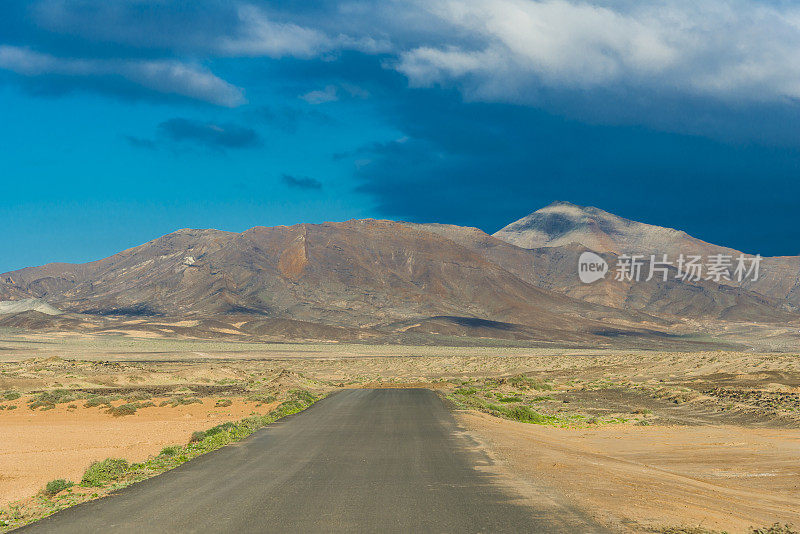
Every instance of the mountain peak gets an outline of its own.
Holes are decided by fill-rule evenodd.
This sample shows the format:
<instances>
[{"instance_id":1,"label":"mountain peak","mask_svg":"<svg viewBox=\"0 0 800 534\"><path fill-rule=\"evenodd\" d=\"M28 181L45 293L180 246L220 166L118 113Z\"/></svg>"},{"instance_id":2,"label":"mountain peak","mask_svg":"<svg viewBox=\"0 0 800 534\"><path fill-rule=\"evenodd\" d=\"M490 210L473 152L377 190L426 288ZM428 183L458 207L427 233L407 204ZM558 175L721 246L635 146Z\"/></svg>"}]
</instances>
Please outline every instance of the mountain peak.
<instances>
[{"instance_id":1,"label":"mountain peak","mask_svg":"<svg viewBox=\"0 0 800 534\"><path fill-rule=\"evenodd\" d=\"M506 226L492 235L520 247L529 249L561 246L576 243L595 251L619 254L661 254L676 255L682 253L736 253L736 251L704 242L681 231L630 220L591 206L581 206L565 201L556 201Z\"/></svg>"}]
</instances>

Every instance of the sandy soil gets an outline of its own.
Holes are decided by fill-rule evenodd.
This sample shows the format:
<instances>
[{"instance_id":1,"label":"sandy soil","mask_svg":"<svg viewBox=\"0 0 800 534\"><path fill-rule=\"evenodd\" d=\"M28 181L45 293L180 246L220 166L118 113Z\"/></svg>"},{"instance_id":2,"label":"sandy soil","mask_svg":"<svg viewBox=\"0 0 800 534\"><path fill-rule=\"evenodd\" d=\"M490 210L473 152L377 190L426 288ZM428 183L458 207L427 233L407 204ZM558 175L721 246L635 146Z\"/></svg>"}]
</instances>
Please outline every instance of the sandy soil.
<instances>
[{"instance_id":1,"label":"sandy soil","mask_svg":"<svg viewBox=\"0 0 800 534\"><path fill-rule=\"evenodd\" d=\"M739 533L779 521L800 524L800 403L800 357L794 354L705 351L696 353L590 350L548 348L534 349L385 346L348 344L278 344L64 335L6 335L0 331L0 392L24 393L24 398L0 403L19 405L18 410L0 410L0 503L34 494L55 477L78 480L89 462L111 456L140 461L168 444L185 443L192 431L246 416L256 409L255 404L238 401L224 410L212 405L218 397L277 396L295 387L319 392L342 387L428 387L455 398L457 390L475 390L469 398L510 407L523 405L551 417L581 416L574 429L513 422L477 412L460 412L461 423L493 454L509 483L529 493L556 495L565 506L574 503L621 531L641 531L645 527L696 526ZM204 404L140 409L136 415L115 418L95 408L67 411L65 403L51 410L29 411L26 400L30 394L63 388L87 394L124 396L139 391L158 397L190 395L204 398ZM513 380L522 375L541 384L520 390Z\"/></svg>"},{"instance_id":2,"label":"sandy soil","mask_svg":"<svg viewBox=\"0 0 800 534\"><path fill-rule=\"evenodd\" d=\"M760 527L777 522L800 523L800 430L786 429L744 428L737 426L677 426L673 427L617 425L590 429L565 429L514 422L471 411L462 411L457 416L460 423L484 445L503 471L517 482L516 487L523 495L544 484L560 491L565 497L597 518L623 531L632 531L669 526L697 526L734 532L747 532L750 526Z\"/></svg>"},{"instance_id":3,"label":"sandy soil","mask_svg":"<svg viewBox=\"0 0 800 534\"><path fill-rule=\"evenodd\" d=\"M278 403L266 404L256 407L254 403L232 398L233 404L225 408L215 407L215 399L208 398L199 403L186 405L142 408L132 415L115 417L96 407L83 408L84 401L76 401L77 409L67 409L67 403L50 410L29 410L22 398L8 405L19 405L18 410L0 410L0 505L35 494L49 481L58 478L79 481L85 469L91 462L111 457L124 458L132 462L142 461L168 445L187 443L193 431L206 429L226 421L241 419L253 413L265 414ZM153 399L157 405L161 399Z\"/></svg>"}]
</instances>

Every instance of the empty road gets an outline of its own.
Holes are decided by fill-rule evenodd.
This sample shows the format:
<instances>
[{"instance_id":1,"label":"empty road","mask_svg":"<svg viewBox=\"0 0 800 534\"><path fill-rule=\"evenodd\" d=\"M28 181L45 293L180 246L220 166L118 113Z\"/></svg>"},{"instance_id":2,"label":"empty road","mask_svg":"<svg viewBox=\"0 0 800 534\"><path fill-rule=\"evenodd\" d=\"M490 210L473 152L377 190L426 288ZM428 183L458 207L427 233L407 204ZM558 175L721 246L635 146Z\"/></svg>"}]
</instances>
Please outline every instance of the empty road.
<instances>
[{"instance_id":1,"label":"empty road","mask_svg":"<svg viewBox=\"0 0 800 534\"><path fill-rule=\"evenodd\" d=\"M458 430L453 418L439 397L428 389L343 390L302 412L259 431L243 441L205 455L161 475L128 487L109 497L73 507L18 531L29 533L67 533L304 532L510 532L582 533L603 531L574 510L555 508L545 500L523 506L516 497L474 467L488 460Z\"/></svg>"}]
</instances>

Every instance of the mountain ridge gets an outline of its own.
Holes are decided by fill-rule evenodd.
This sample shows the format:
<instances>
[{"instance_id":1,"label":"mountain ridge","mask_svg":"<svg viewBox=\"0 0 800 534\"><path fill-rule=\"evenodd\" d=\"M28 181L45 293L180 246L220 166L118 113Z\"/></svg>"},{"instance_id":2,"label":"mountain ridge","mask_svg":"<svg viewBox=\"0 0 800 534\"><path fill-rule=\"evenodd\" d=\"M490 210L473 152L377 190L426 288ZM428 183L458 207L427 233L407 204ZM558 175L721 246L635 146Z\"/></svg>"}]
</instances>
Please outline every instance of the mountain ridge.
<instances>
[{"instance_id":1,"label":"mountain ridge","mask_svg":"<svg viewBox=\"0 0 800 534\"><path fill-rule=\"evenodd\" d=\"M745 288L704 282L622 283L609 280L587 286L577 279L577 256L589 248L577 241L559 242L558 224L550 224L547 208L520 230L550 235L549 245L526 249L475 228L441 224L419 224L376 219L269 227L257 226L240 233L208 229L182 229L85 265L59 263L21 269L0 275L0 301L35 299L66 313L48 319L30 311L13 316L0 316L0 325L69 328L92 323L98 328L134 328L134 324L157 324L157 317L195 319L209 331L310 338L360 339L384 336L462 336L548 341L593 342L614 337L666 339L689 324L686 320L749 321L779 324L794 321L798 316L790 301ZM631 222L638 231L653 225ZM577 207L561 203L555 206L574 211ZM616 253L600 250L611 262Z\"/></svg>"}]
</instances>

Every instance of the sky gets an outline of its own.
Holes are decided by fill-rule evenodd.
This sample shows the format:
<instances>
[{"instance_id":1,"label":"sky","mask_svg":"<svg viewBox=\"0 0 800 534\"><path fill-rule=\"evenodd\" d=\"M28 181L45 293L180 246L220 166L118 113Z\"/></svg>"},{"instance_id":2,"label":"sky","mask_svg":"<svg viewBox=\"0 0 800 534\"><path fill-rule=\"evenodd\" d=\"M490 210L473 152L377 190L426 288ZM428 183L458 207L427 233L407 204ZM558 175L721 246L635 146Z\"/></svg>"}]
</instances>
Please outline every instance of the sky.
<instances>
[{"instance_id":1,"label":"sky","mask_svg":"<svg viewBox=\"0 0 800 534\"><path fill-rule=\"evenodd\" d=\"M56 261L83 262L102 258L184 227L242 231L250 227L312 223L369 217L475 226L490 233L556 200L594 206L627 218L683 230L707 241L762 255L799 255L800 247L800 5L792 1L684 0L478 0L266 2L180 0L3 0L0 11L0 272Z\"/></svg>"}]
</instances>

